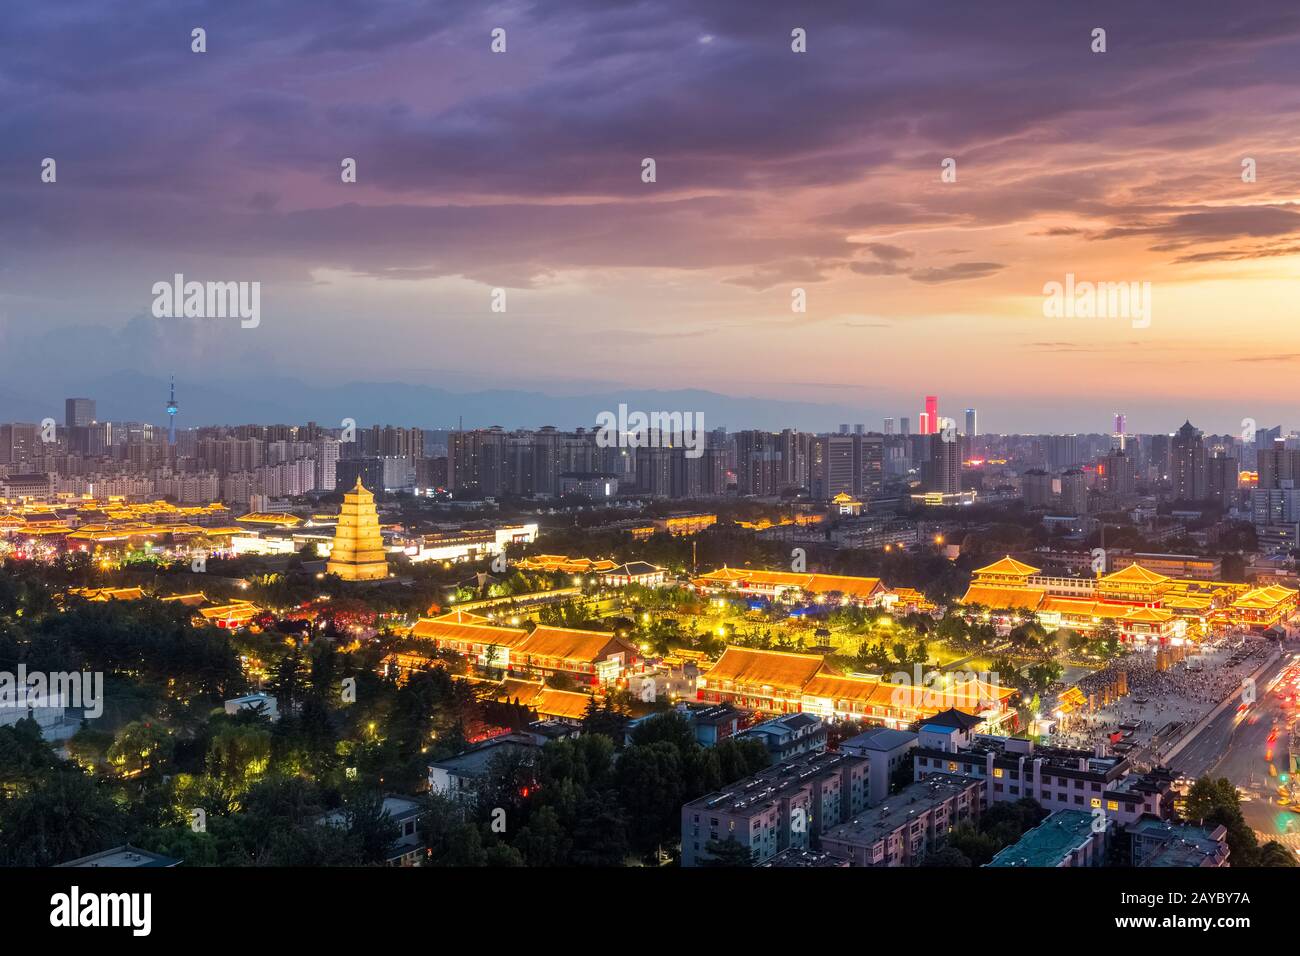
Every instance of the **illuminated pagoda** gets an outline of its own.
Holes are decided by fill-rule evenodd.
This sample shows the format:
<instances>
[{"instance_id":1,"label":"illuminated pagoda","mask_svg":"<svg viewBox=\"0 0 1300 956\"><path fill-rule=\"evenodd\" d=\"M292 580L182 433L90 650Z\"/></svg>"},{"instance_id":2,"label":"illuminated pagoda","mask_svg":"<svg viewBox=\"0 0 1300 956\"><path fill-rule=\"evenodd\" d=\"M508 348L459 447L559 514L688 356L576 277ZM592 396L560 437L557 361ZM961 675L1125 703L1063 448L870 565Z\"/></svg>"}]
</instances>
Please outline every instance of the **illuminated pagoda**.
<instances>
[{"instance_id":1,"label":"illuminated pagoda","mask_svg":"<svg viewBox=\"0 0 1300 956\"><path fill-rule=\"evenodd\" d=\"M344 495L330 557L327 564L327 572L338 575L343 581L364 581L385 579L389 573L373 494L364 487L359 476L356 485Z\"/></svg>"}]
</instances>

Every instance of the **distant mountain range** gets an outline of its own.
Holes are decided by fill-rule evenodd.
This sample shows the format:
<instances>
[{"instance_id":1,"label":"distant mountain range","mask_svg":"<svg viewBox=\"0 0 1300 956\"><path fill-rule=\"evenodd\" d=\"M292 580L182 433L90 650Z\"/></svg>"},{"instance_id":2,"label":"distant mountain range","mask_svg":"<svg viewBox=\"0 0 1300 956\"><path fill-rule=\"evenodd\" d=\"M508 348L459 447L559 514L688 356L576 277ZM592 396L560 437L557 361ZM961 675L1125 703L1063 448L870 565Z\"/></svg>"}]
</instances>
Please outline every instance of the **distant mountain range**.
<instances>
[{"instance_id":1,"label":"distant mountain range","mask_svg":"<svg viewBox=\"0 0 1300 956\"><path fill-rule=\"evenodd\" d=\"M834 430L841 423L865 423L878 430L882 419L877 412L840 405L729 396L705 390L627 390L561 397L534 391L499 389L461 393L420 385L369 382L317 385L295 380L257 379L211 383L177 382L178 428L215 424L316 422L334 428L346 417L361 425L386 424L431 428L454 428L462 419L466 428L500 425L507 428L595 426L597 413L616 410L622 402L632 411L703 412L705 428ZM75 394L95 399L100 420L164 422L168 381L124 373L81 382ZM33 397L0 387L0 421L39 421L47 416L63 422L64 399L74 393Z\"/></svg>"}]
</instances>

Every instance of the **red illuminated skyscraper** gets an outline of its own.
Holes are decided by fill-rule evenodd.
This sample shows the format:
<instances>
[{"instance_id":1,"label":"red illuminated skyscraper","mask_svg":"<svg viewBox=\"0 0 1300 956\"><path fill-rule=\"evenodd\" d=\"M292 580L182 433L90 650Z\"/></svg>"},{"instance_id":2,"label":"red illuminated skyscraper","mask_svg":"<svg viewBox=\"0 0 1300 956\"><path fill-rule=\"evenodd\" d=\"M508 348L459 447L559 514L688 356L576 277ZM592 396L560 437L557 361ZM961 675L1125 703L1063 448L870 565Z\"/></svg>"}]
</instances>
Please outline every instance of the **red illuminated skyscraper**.
<instances>
[{"instance_id":1,"label":"red illuminated skyscraper","mask_svg":"<svg viewBox=\"0 0 1300 956\"><path fill-rule=\"evenodd\" d=\"M937 396L930 395L925 398L925 417L926 427L923 434L934 434L939 432L938 417L938 403Z\"/></svg>"}]
</instances>

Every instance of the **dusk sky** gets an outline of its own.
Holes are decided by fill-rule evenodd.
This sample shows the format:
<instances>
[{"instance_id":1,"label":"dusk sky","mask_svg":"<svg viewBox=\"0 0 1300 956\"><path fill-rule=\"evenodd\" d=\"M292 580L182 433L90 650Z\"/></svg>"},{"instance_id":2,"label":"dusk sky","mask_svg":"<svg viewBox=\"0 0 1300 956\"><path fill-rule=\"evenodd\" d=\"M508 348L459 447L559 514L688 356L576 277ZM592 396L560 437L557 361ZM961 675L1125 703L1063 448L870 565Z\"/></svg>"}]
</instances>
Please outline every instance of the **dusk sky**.
<instances>
[{"instance_id":1,"label":"dusk sky","mask_svg":"<svg viewBox=\"0 0 1300 956\"><path fill-rule=\"evenodd\" d=\"M917 414L925 393L938 393L947 415L974 404L987 430L1102 430L1123 410L1133 431L1173 431L1187 416L1206 431L1238 431L1243 417L1295 428L1300 312L1300 3L994 3L543 0L537 3L442 3L377 0L72 0L7 4L0 37L0 388L79 394L78 383L124 372L194 382L404 382L461 391L518 387L562 396L633 389L695 389L861 409L854 422ZM178 273L197 281L261 281L261 326L244 330L235 319L154 319L151 286ZM1073 273L1078 281L1152 283L1150 327L1122 318L1045 318L1043 286ZM393 408L393 422L428 423L421 409ZM507 288L507 313L490 312L492 288ZM344 157L357 159L358 183L339 181ZM192 28L207 30L207 53L190 52ZM57 183L40 182L43 158L57 160ZM791 52L793 28L807 30L807 54ZM807 289L807 313L791 312L793 288ZM641 182L642 158L656 159L657 183ZM507 52L492 53L490 32L506 29ZM1106 29L1106 53L1091 52L1093 28ZM946 157L956 159L957 182L940 181ZM1255 160L1258 181L1242 182L1244 158Z\"/></svg>"}]
</instances>

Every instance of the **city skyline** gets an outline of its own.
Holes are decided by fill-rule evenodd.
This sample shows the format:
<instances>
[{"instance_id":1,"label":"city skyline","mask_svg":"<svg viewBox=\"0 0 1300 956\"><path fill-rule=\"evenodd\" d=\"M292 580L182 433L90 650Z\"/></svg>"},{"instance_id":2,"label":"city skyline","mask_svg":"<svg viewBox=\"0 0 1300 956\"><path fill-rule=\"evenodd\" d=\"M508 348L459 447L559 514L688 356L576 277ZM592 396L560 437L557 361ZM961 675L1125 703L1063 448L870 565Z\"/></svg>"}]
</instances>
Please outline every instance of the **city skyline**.
<instances>
[{"instance_id":1,"label":"city skyline","mask_svg":"<svg viewBox=\"0 0 1300 956\"><path fill-rule=\"evenodd\" d=\"M303 387L297 401L276 403L283 411L267 410L255 398L239 397L198 385L188 399L180 429L253 423L270 424L313 421L327 428L340 426L331 417L350 418L361 425L392 424L439 430L486 428L595 428L599 414L630 399L646 410L679 406L684 402L707 406L707 429L832 432L842 429L846 417L853 428L862 425L870 432L885 432L888 421L899 434L906 420L912 434L923 434L928 395L920 396L913 411L880 414L852 407L734 397L702 390L669 391L643 390L568 396L505 390L453 394L442 390L383 383L360 383L330 392ZM1113 434L1121 422L1126 435L1173 434L1185 420L1205 434L1238 435L1279 426L1284 437L1294 430L1286 413L1275 419L1250 415L1235 423L1218 416L1202 419L1171 407L1164 425L1153 412L1135 420L1124 412L1111 412L1098 421L1078 415L1062 420L1047 420L1048 427L982 427L993 415L986 416L985 406L971 406L959 401L939 407L939 420L950 419L959 433L968 434L969 412L978 413L979 434ZM139 397L133 387L118 391L110 381L110 401L94 397L88 400L104 411L98 421L130 421L169 426L176 424L167 409L159 413L155 396ZM37 399L0 390L0 421L38 422L49 416L62 421L67 398ZM415 411L429 404L409 398L413 394L426 394L442 412ZM391 388L405 395L406 401L388 402L384 397ZM170 377L164 387L171 402L175 382Z\"/></svg>"},{"instance_id":2,"label":"city skyline","mask_svg":"<svg viewBox=\"0 0 1300 956\"><path fill-rule=\"evenodd\" d=\"M376 9L370 30L353 32L347 3L286 3L254 23L228 4L157 5L123 23L81 2L79 31L35 6L12 11L0 82L26 102L10 112L1 160L7 253L0 313L9 394L53 387L50 399L97 389L96 380L209 381L262 402L278 418L275 390L325 381L385 382L464 393L499 388L555 395L691 389L828 407L826 424L917 414L913 394L935 389L1009 431L1083 428L1123 407L1135 431L1177 426L1185 417L1228 432L1242 420L1285 421L1287 371L1300 356L1286 301L1300 224L1290 190L1298 155L1292 85L1300 12L1268 3L1223 24L1216 4L1182 4L1176 20L1110 3L1039 19L1001 10L881 8L865 21L851 3L810 12L660 3L626 12L586 4L429 13L403 3ZM261 322L153 318L150 288L174 275L263 284ZM1152 283L1151 315L1137 318L1045 318L1044 286L1079 281ZM209 52L191 53L190 30L203 23ZM42 157L58 160L57 182L40 181ZM489 48L494 28L509 33L504 56ZM344 158L357 160L357 182L339 181ZM656 182L641 182L643 158L657 160ZM491 312L492 289L506 290L507 311ZM790 49L794 27L806 31L807 53ZM791 312L792 290L806 291L807 312ZM1106 29L1106 52L1092 52L1096 27ZM955 159L955 182L943 182L945 159ZM172 82L143 86L160 69ZM389 417L414 419L399 403Z\"/></svg>"}]
</instances>

